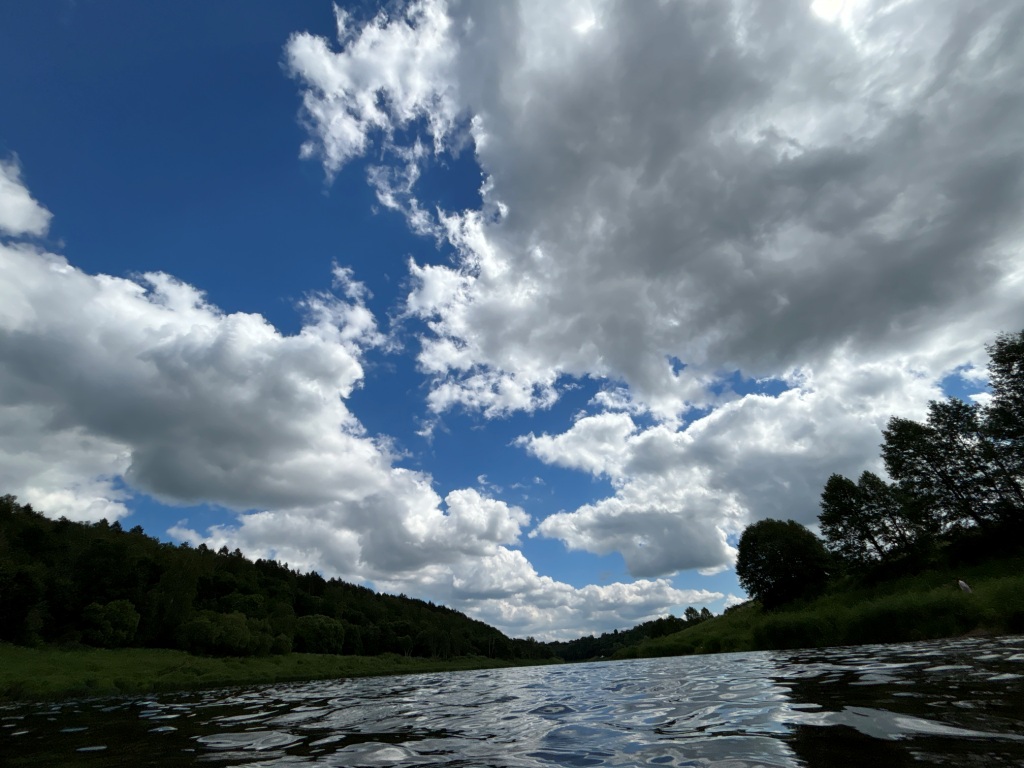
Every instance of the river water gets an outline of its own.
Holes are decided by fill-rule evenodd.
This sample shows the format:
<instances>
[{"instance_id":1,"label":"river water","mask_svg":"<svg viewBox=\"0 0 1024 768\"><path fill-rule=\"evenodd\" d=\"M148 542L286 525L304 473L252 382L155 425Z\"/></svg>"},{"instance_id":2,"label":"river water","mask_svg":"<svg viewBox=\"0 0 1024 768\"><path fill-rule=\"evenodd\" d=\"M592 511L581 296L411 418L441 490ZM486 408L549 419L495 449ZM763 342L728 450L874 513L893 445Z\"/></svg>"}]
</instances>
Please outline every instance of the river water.
<instances>
[{"instance_id":1,"label":"river water","mask_svg":"<svg viewBox=\"0 0 1024 768\"><path fill-rule=\"evenodd\" d=\"M0 766L695 766L908 766L913 765L1024 766L1024 636L779 652L765 652L304 683L137 698L94 700L0 707Z\"/></svg>"}]
</instances>

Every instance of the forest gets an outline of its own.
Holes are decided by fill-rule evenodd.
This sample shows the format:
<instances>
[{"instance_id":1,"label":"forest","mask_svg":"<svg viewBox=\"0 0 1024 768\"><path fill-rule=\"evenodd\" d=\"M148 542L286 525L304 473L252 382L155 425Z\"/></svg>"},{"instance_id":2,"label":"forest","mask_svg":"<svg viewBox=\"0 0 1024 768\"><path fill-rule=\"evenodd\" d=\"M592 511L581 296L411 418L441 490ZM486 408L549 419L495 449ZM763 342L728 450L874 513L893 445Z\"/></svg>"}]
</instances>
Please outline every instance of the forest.
<instances>
[{"instance_id":1,"label":"forest","mask_svg":"<svg viewBox=\"0 0 1024 768\"><path fill-rule=\"evenodd\" d=\"M378 594L365 587L294 570L273 560L250 561L240 552L170 544L148 536L137 526L126 532L117 522L82 523L50 519L7 494L0 501L0 640L19 645L168 648L209 656L260 656L301 652L374 656L385 653L445 659L461 656L480 656L498 659L531 659L551 656L545 646L530 639L510 639L496 629L452 609L408 597Z\"/></svg>"}]
</instances>

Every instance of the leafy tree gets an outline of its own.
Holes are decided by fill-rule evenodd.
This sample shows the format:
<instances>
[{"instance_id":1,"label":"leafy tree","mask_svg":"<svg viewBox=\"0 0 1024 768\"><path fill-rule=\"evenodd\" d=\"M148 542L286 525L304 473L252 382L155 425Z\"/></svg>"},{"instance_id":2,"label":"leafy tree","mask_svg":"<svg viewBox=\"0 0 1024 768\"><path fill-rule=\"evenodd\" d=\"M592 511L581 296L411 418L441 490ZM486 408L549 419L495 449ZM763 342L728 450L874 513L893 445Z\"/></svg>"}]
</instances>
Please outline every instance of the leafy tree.
<instances>
[{"instance_id":1,"label":"leafy tree","mask_svg":"<svg viewBox=\"0 0 1024 768\"><path fill-rule=\"evenodd\" d=\"M994 343L986 348L990 356L989 375L993 398L985 411L985 431L991 442L989 446L992 461L1000 478L1001 484L1017 514L1024 510L1024 396L1024 330L1016 334L1000 334Z\"/></svg>"},{"instance_id":2,"label":"leafy tree","mask_svg":"<svg viewBox=\"0 0 1024 768\"><path fill-rule=\"evenodd\" d=\"M0 640L25 644L84 641L109 647L131 643L146 647L174 647L210 655L257 655L304 650L351 653L416 652L446 657L456 654L488 654L499 657L552 655L546 644L511 642L497 630L449 608L402 596L380 595L365 587L291 570L287 564L268 560L250 562L237 550L216 552L205 546L176 546L145 535L139 526L125 532L120 525L51 520L9 495L0 495ZM414 650L414 638L422 639Z\"/></svg>"},{"instance_id":3,"label":"leafy tree","mask_svg":"<svg viewBox=\"0 0 1024 768\"><path fill-rule=\"evenodd\" d=\"M345 631L342 623L325 615L317 614L298 618L296 623L295 638L295 649L300 652L334 654L341 654L344 648L345 636Z\"/></svg>"},{"instance_id":4,"label":"leafy tree","mask_svg":"<svg viewBox=\"0 0 1024 768\"><path fill-rule=\"evenodd\" d=\"M992 392L992 400L988 408L987 420L994 434L1015 443L1015 451L1018 455L1024 448L1024 331L1014 334L1000 334L994 343L986 347L990 356L989 375Z\"/></svg>"},{"instance_id":5,"label":"leafy tree","mask_svg":"<svg viewBox=\"0 0 1024 768\"><path fill-rule=\"evenodd\" d=\"M806 528L792 520L784 521L764 519L746 528L739 541L736 570L739 582L750 595L760 601L765 608L771 609L801 597L816 593L823 587L828 575L828 554L820 540Z\"/></svg>"},{"instance_id":6,"label":"leafy tree","mask_svg":"<svg viewBox=\"0 0 1024 768\"><path fill-rule=\"evenodd\" d=\"M85 627L84 640L91 645L108 648L120 647L129 644L134 639L141 616L130 601L122 599L109 602L104 605L92 603L86 607L83 613L83 619Z\"/></svg>"},{"instance_id":7,"label":"leafy tree","mask_svg":"<svg viewBox=\"0 0 1024 768\"><path fill-rule=\"evenodd\" d=\"M991 437L983 408L954 398L930 402L927 424L897 417L892 418L883 434L882 453L888 472L902 490L921 501L930 516L933 526L942 531L965 527L987 527L1021 508L1021 490L1019 480L1009 465L1006 448Z\"/></svg>"},{"instance_id":8,"label":"leafy tree","mask_svg":"<svg viewBox=\"0 0 1024 768\"><path fill-rule=\"evenodd\" d=\"M243 656L250 654L251 634L245 617L242 613L221 614L203 609L179 629L179 642L189 652L197 654Z\"/></svg>"},{"instance_id":9,"label":"leafy tree","mask_svg":"<svg viewBox=\"0 0 1024 768\"><path fill-rule=\"evenodd\" d=\"M865 471L856 484L851 480L839 474L833 474L826 483L821 499L821 512L819 519L827 548L845 562L853 564L862 564L883 559L895 551L907 549L928 532L911 498L873 473Z\"/></svg>"}]
</instances>

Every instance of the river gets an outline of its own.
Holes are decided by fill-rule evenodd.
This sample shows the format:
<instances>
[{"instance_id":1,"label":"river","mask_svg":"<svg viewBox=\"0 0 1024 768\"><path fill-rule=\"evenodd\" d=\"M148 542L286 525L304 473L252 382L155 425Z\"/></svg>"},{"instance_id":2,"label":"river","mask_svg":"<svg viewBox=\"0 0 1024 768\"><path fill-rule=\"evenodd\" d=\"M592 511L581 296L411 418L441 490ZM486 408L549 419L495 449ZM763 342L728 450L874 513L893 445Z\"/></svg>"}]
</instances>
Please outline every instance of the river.
<instances>
[{"instance_id":1,"label":"river","mask_svg":"<svg viewBox=\"0 0 1024 768\"><path fill-rule=\"evenodd\" d=\"M1024 766L1024 637L1001 637L781 652L764 652L304 683L154 696L0 707L0 765L11 766L678 766L741 768L756 766Z\"/></svg>"}]
</instances>

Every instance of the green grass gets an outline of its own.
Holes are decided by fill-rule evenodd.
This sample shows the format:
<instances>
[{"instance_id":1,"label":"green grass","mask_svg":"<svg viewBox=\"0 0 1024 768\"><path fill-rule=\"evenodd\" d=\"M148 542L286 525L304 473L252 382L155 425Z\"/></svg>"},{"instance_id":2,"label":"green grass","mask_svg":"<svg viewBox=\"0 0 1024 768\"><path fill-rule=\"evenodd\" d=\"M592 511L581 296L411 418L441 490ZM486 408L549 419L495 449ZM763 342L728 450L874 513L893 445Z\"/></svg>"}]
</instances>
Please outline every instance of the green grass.
<instances>
[{"instance_id":1,"label":"green grass","mask_svg":"<svg viewBox=\"0 0 1024 768\"><path fill-rule=\"evenodd\" d=\"M390 655L367 657L292 653L287 655L258 658L210 658L193 656L180 651L153 649L83 649L29 648L0 643L0 700L32 700L148 693L292 681L479 669L514 666L513 662L477 657L465 657L445 661Z\"/></svg>"},{"instance_id":2,"label":"green grass","mask_svg":"<svg viewBox=\"0 0 1024 768\"><path fill-rule=\"evenodd\" d=\"M833 585L823 597L768 613L753 602L675 634L643 642L619 653L624 658L893 642L944 638L972 633L989 634L1024 633L1024 558L1015 557L957 569L926 572L870 586L848 579ZM962 593L956 585L957 578L963 578L973 586L972 594Z\"/></svg>"}]
</instances>

